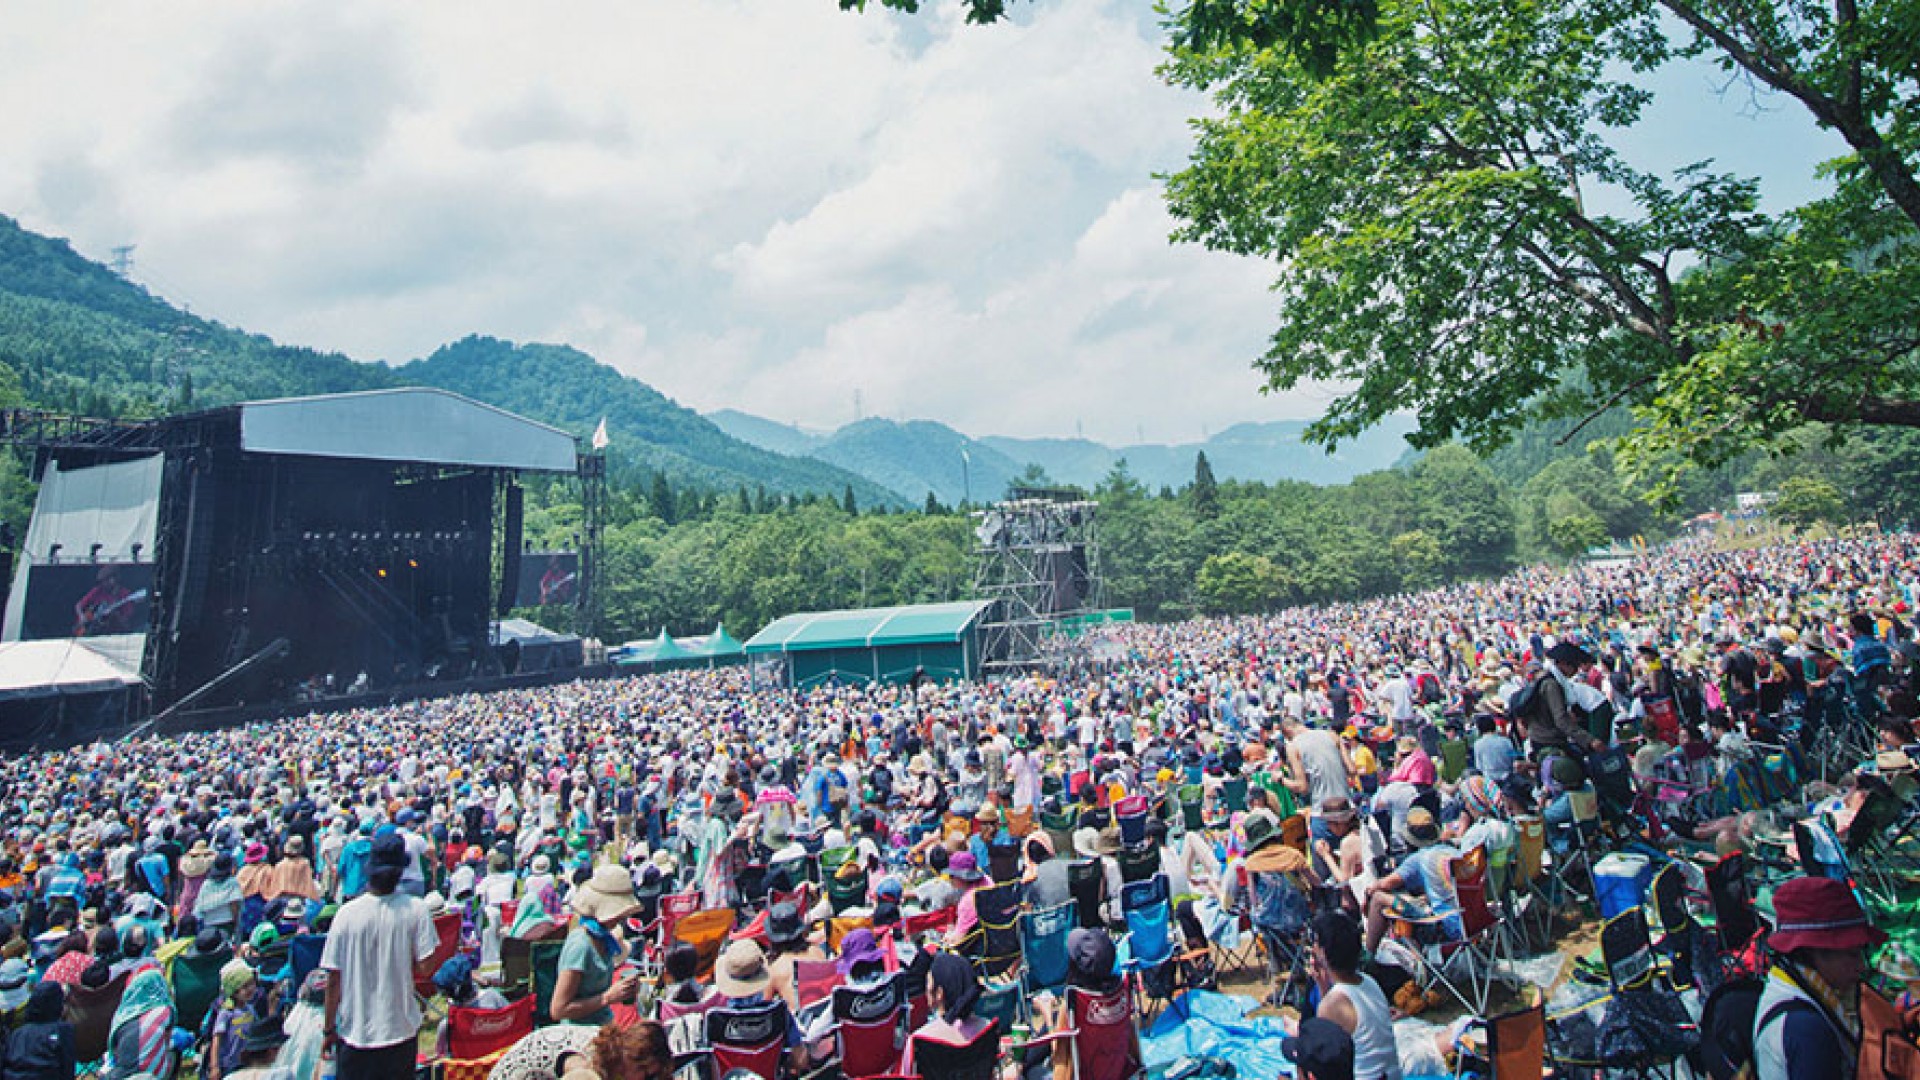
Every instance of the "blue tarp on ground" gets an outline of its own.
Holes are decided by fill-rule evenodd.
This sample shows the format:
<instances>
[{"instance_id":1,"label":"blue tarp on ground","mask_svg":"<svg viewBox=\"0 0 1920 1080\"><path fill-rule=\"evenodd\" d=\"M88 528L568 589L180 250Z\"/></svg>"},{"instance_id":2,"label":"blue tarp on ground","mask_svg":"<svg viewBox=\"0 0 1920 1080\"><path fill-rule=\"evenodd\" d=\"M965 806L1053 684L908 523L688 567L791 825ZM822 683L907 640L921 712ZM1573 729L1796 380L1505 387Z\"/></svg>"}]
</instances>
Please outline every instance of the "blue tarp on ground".
<instances>
[{"instance_id":1,"label":"blue tarp on ground","mask_svg":"<svg viewBox=\"0 0 1920 1080\"><path fill-rule=\"evenodd\" d=\"M1242 1077L1292 1076L1292 1067L1280 1052L1285 1032L1279 1017L1247 1017L1259 1004L1253 997L1194 990L1182 996L1159 1016L1141 1041L1145 1062L1150 1070L1163 1068L1182 1058L1208 1057L1228 1061Z\"/></svg>"}]
</instances>

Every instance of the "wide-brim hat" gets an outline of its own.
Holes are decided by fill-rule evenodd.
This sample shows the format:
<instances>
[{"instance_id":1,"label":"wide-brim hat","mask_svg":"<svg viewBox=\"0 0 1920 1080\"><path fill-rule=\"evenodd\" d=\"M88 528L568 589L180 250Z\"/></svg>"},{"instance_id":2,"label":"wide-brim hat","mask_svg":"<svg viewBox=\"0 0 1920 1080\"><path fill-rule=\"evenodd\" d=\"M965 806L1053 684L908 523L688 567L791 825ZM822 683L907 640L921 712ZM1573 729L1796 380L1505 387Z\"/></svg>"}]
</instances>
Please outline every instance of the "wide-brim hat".
<instances>
[{"instance_id":1,"label":"wide-brim hat","mask_svg":"<svg viewBox=\"0 0 1920 1080\"><path fill-rule=\"evenodd\" d=\"M1326 799L1315 812L1315 816L1330 823L1338 823L1352 821L1356 816L1356 812L1348 799L1343 796L1336 796Z\"/></svg>"},{"instance_id":2,"label":"wide-brim hat","mask_svg":"<svg viewBox=\"0 0 1920 1080\"><path fill-rule=\"evenodd\" d=\"M1417 846L1425 847L1437 843L1440 838L1440 828L1431 811L1424 807L1416 806L1409 811L1406 821L1406 831L1409 839Z\"/></svg>"},{"instance_id":3,"label":"wide-brim hat","mask_svg":"<svg viewBox=\"0 0 1920 1080\"><path fill-rule=\"evenodd\" d=\"M722 952L715 966L715 986L728 998L746 998L765 992L770 984L770 975L764 951L757 942L748 940L730 942Z\"/></svg>"},{"instance_id":4,"label":"wide-brim hat","mask_svg":"<svg viewBox=\"0 0 1920 1080\"><path fill-rule=\"evenodd\" d=\"M595 868L590 879L575 892L571 905L576 913L609 926L641 907L630 874L622 867L610 864L603 864Z\"/></svg>"},{"instance_id":5,"label":"wide-brim hat","mask_svg":"<svg viewBox=\"0 0 1920 1080\"><path fill-rule=\"evenodd\" d=\"M1569 641L1562 641L1555 644L1546 654L1547 659L1582 667L1595 663L1593 655L1583 648Z\"/></svg>"},{"instance_id":6,"label":"wide-brim hat","mask_svg":"<svg viewBox=\"0 0 1920 1080\"><path fill-rule=\"evenodd\" d=\"M1262 848L1278 842L1282 839L1278 824L1272 815L1262 809L1249 813L1244 820L1243 827L1246 837L1246 850L1249 854Z\"/></svg>"},{"instance_id":7,"label":"wide-brim hat","mask_svg":"<svg viewBox=\"0 0 1920 1080\"><path fill-rule=\"evenodd\" d=\"M1887 940L1887 935L1872 924L1849 886L1841 880L1819 877L1801 877L1782 884L1774 892L1775 927L1768 939L1769 946L1777 953L1786 954L1802 948L1849 950L1876 947Z\"/></svg>"},{"instance_id":8,"label":"wide-brim hat","mask_svg":"<svg viewBox=\"0 0 1920 1080\"><path fill-rule=\"evenodd\" d=\"M985 877L971 852L962 851L956 853L951 857L947 870L948 876L960 881L979 881Z\"/></svg>"},{"instance_id":9,"label":"wide-brim hat","mask_svg":"<svg viewBox=\"0 0 1920 1080\"><path fill-rule=\"evenodd\" d=\"M768 910L765 926L767 938L774 944L779 945L802 941L807 937L808 927L797 905L789 902L781 902L771 906Z\"/></svg>"}]
</instances>

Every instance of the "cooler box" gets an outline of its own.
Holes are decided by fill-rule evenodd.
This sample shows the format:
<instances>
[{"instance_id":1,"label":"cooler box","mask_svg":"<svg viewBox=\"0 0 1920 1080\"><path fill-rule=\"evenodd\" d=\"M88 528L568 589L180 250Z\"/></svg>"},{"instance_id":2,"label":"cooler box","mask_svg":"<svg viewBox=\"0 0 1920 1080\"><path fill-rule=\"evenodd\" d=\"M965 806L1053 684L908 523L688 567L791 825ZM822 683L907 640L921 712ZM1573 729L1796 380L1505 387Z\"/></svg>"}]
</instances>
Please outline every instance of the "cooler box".
<instances>
[{"instance_id":1,"label":"cooler box","mask_svg":"<svg viewBox=\"0 0 1920 1080\"><path fill-rule=\"evenodd\" d=\"M1643 905L1649 892L1654 871L1649 858L1635 854L1615 853L1606 856L1593 866L1592 873L1596 900L1602 920L1608 920L1625 911Z\"/></svg>"}]
</instances>

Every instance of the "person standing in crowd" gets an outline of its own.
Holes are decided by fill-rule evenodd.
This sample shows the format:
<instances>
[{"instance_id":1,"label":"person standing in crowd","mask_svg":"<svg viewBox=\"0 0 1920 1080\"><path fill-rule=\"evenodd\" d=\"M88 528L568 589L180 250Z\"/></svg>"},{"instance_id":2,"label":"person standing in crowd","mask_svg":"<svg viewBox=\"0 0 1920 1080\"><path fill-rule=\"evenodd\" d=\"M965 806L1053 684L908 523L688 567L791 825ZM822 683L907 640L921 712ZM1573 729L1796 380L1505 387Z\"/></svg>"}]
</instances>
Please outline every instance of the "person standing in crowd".
<instances>
[{"instance_id":1,"label":"person standing in crowd","mask_svg":"<svg viewBox=\"0 0 1920 1080\"><path fill-rule=\"evenodd\" d=\"M428 965L438 941L424 902L398 891L409 860L408 844L396 831L376 833L370 850L367 893L347 903L336 913L324 946L319 967L329 973L325 1010L325 1038L337 1061L337 1080L386 1080L411 1074L423 1017L413 988L415 979L433 975Z\"/></svg>"}]
</instances>

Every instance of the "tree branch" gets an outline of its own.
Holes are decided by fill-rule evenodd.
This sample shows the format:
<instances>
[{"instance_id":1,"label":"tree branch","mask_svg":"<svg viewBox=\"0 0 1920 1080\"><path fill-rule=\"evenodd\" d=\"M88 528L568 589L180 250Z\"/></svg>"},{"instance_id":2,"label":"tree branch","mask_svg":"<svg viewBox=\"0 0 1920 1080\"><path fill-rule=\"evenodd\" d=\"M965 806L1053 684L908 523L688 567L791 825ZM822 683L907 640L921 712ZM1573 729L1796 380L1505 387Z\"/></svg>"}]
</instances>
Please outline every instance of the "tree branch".
<instances>
[{"instance_id":1,"label":"tree branch","mask_svg":"<svg viewBox=\"0 0 1920 1080\"><path fill-rule=\"evenodd\" d=\"M1583 417L1576 426L1555 441L1555 446L1564 446L1600 416L1621 402L1629 394L1648 385L1658 379L1658 371L1643 376L1623 386Z\"/></svg>"}]
</instances>

